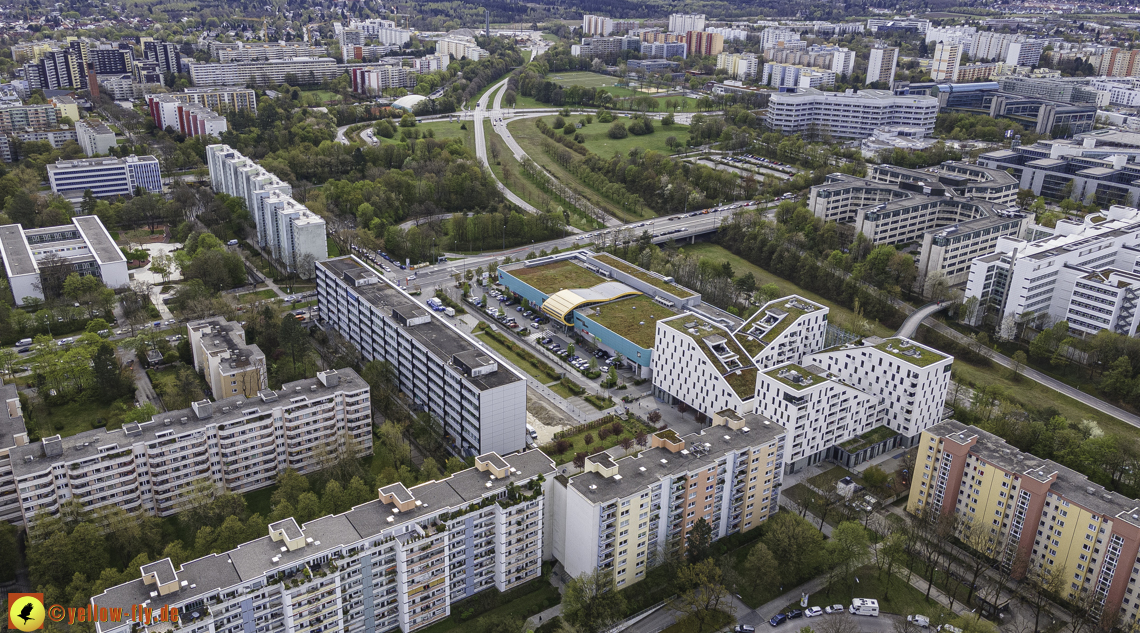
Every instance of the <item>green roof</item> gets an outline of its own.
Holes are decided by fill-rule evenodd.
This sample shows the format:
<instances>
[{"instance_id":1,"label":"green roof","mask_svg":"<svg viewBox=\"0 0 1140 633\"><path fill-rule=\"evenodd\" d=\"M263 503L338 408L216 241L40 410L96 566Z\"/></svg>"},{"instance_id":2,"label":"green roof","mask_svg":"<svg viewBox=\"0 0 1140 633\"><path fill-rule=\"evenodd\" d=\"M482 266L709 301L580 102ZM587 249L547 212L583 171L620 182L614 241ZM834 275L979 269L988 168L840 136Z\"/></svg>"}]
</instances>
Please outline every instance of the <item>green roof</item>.
<instances>
[{"instance_id":1,"label":"green roof","mask_svg":"<svg viewBox=\"0 0 1140 633\"><path fill-rule=\"evenodd\" d=\"M760 341L767 344L772 342L784 331L801 316L819 310L820 306L798 297L785 297L770 302L764 306L746 322L745 326L741 328L741 332L746 333L754 326L759 324L770 311L777 310L785 313L775 324L771 326L759 336Z\"/></svg>"},{"instance_id":2,"label":"green roof","mask_svg":"<svg viewBox=\"0 0 1140 633\"><path fill-rule=\"evenodd\" d=\"M874 445L878 443L898 435L898 433L886 426L878 426L867 432L839 444L839 447L849 453L854 453Z\"/></svg>"},{"instance_id":3,"label":"green roof","mask_svg":"<svg viewBox=\"0 0 1140 633\"><path fill-rule=\"evenodd\" d=\"M628 274L655 287L671 294L679 298L693 297L696 293L682 286L666 283L663 279L650 274L644 270L607 253L603 253L593 256L596 260L612 266L616 269Z\"/></svg>"},{"instance_id":4,"label":"green roof","mask_svg":"<svg viewBox=\"0 0 1140 633\"><path fill-rule=\"evenodd\" d=\"M729 385L742 399L747 399L755 395L756 370L750 359L731 333L713 325L701 318L686 314L663 322L668 326L693 339L699 348ZM724 338L723 344L728 351L736 355L736 364L729 368L712 350L704 340L714 336ZM691 325L698 333L692 333L686 325ZM728 375L740 371L735 375Z\"/></svg>"},{"instance_id":5,"label":"green roof","mask_svg":"<svg viewBox=\"0 0 1140 633\"><path fill-rule=\"evenodd\" d=\"M563 289L589 288L610 281L569 260L562 260L533 267L520 266L516 268L503 269L506 273L526 283L537 290L547 295L551 295Z\"/></svg>"},{"instance_id":6,"label":"green roof","mask_svg":"<svg viewBox=\"0 0 1140 633\"><path fill-rule=\"evenodd\" d=\"M742 400L746 400L754 396L756 391L756 384L757 370L754 366L737 371L725 376L725 380L734 391Z\"/></svg>"},{"instance_id":7,"label":"green roof","mask_svg":"<svg viewBox=\"0 0 1140 633\"><path fill-rule=\"evenodd\" d=\"M639 295L598 305L591 309L579 310L580 315L604 327L644 349L653 349L657 321L675 316L675 312L659 304L646 295Z\"/></svg>"},{"instance_id":8,"label":"green roof","mask_svg":"<svg viewBox=\"0 0 1140 633\"><path fill-rule=\"evenodd\" d=\"M795 364L785 364L767 371L766 375L780 382L797 390L802 390L810 386L816 385L826 381L827 377L822 377L808 371L802 366ZM801 377L809 379L801 382L796 382L792 380L793 376L789 373L793 371Z\"/></svg>"},{"instance_id":9,"label":"green roof","mask_svg":"<svg viewBox=\"0 0 1140 633\"><path fill-rule=\"evenodd\" d=\"M901 338L892 338L878 344L875 348L885 352L919 367L925 367L949 357L937 353Z\"/></svg>"}]
</instances>

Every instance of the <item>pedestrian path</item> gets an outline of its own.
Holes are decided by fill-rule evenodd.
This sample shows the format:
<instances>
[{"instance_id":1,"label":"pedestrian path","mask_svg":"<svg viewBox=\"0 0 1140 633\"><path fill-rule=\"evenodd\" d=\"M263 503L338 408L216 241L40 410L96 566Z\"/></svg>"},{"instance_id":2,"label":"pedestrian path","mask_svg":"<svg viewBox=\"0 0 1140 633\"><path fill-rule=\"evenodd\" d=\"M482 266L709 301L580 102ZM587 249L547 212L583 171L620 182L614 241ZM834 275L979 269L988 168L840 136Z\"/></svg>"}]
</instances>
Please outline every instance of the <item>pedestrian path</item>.
<instances>
[{"instance_id":1,"label":"pedestrian path","mask_svg":"<svg viewBox=\"0 0 1140 633\"><path fill-rule=\"evenodd\" d=\"M561 602L559 604L549 608L529 618L526 623L526 629L529 630L536 628L547 622L554 617L561 615Z\"/></svg>"}]
</instances>

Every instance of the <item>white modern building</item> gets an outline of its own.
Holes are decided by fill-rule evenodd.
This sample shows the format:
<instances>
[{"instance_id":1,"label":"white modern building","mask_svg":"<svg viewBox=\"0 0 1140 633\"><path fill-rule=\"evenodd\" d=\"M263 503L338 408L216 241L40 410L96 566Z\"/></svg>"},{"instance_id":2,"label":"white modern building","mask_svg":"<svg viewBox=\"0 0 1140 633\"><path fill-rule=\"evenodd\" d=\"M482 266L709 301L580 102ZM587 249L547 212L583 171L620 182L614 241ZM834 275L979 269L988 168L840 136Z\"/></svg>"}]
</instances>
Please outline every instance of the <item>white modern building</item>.
<instances>
[{"instance_id":1,"label":"white modern building","mask_svg":"<svg viewBox=\"0 0 1140 633\"><path fill-rule=\"evenodd\" d=\"M733 28L729 27L706 27L705 31L711 33L721 35L725 41L744 41L748 39L750 32L744 29Z\"/></svg>"},{"instance_id":2,"label":"white modern building","mask_svg":"<svg viewBox=\"0 0 1140 633\"><path fill-rule=\"evenodd\" d=\"M763 64L763 74L760 83L783 91L792 90L818 88L835 86L836 73L828 70L807 67L791 64L769 63Z\"/></svg>"},{"instance_id":3,"label":"white modern building","mask_svg":"<svg viewBox=\"0 0 1140 633\"><path fill-rule=\"evenodd\" d=\"M600 16L585 14L582 20L582 28L584 36L609 36L614 30L614 21L610 18Z\"/></svg>"},{"instance_id":4,"label":"white modern building","mask_svg":"<svg viewBox=\"0 0 1140 633\"><path fill-rule=\"evenodd\" d=\"M976 27L972 26L962 26L934 27L933 26L926 31L925 40L928 44L935 44L940 42L944 42L948 44L957 44L962 46L965 54L973 55L973 45L975 37L978 32Z\"/></svg>"},{"instance_id":5,"label":"white modern building","mask_svg":"<svg viewBox=\"0 0 1140 633\"><path fill-rule=\"evenodd\" d=\"M439 40L436 44L436 50L437 54L449 55L453 57L457 60L466 58L473 61L477 61L489 55L489 52L479 47L473 38L460 36L450 36Z\"/></svg>"},{"instance_id":6,"label":"white modern building","mask_svg":"<svg viewBox=\"0 0 1140 633\"><path fill-rule=\"evenodd\" d=\"M364 456L372 453L371 405L368 384L351 369L320 371L316 377L286 384L278 391L261 391L254 399L244 396L196 402L189 409L159 413L146 423L131 423L112 431L98 429L67 437L54 436L9 450L14 482L18 488L24 523L31 526L39 515L57 515L63 502L76 500L92 513L110 507L170 517L183 509L195 482L209 482L221 490L242 493L272 485L283 469L312 473L342 455ZM115 479L117 485L100 485Z\"/></svg>"},{"instance_id":7,"label":"white modern building","mask_svg":"<svg viewBox=\"0 0 1140 633\"><path fill-rule=\"evenodd\" d=\"M871 18L867 20L867 30L874 33L881 31L885 32L896 31L907 31L916 32L924 34L928 32L931 27L931 21L929 20L914 18L899 18Z\"/></svg>"},{"instance_id":8,"label":"white modern building","mask_svg":"<svg viewBox=\"0 0 1140 633\"><path fill-rule=\"evenodd\" d=\"M856 92L850 89L842 93L823 92L816 89L807 89L793 93L772 94L767 114L767 124L769 128L787 135L814 131L838 139L861 139L872 135L875 129L888 125L902 125L922 128L932 135L939 106L938 98L929 96L896 96L891 91L863 89Z\"/></svg>"},{"instance_id":9,"label":"white modern building","mask_svg":"<svg viewBox=\"0 0 1140 633\"><path fill-rule=\"evenodd\" d=\"M1088 336L1104 329L1131 336L1137 334L1136 299L1140 284L1133 272L1140 257L1140 209L1113 204L1108 210L1088 216L1082 220L1058 220L1054 235L1030 242L1012 238L1001 238L993 251L973 260L964 297L979 299L973 321L976 325L988 320L1001 327L1035 319L1042 325L1067 319L1071 331Z\"/></svg>"},{"instance_id":10,"label":"white modern building","mask_svg":"<svg viewBox=\"0 0 1140 633\"><path fill-rule=\"evenodd\" d=\"M706 14L679 14L671 14L669 18L669 26L668 31L671 33L678 33L683 34L692 31L705 31L706 19Z\"/></svg>"},{"instance_id":11,"label":"white modern building","mask_svg":"<svg viewBox=\"0 0 1140 633\"><path fill-rule=\"evenodd\" d=\"M1039 60L1047 41L1030 38L1023 34L988 32L983 31L975 33L972 45L967 52L977 60L994 60L1003 61L1008 64L1022 66L1036 66Z\"/></svg>"},{"instance_id":12,"label":"white modern building","mask_svg":"<svg viewBox=\"0 0 1140 633\"><path fill-rule=\"evenodd\" d=\"M131 197L139 187L151 193L161 193L162 185L159 163L155 156L131 156L124 158L96 158L69 160L61 160L46 166L49 184L53 192L71 199L80 199L86 190L90 190L99 198L120 196Z\"/></svg>"},{"instance_id":13,"label":"white modern building","mask_svg":"<svg viewBox=\"0 0 1140 633\"><path fill-rule=\"evenodd\" d=\"M327 52L327 47L309 44L305 42L244 42L240 41L228 42L211 41L208 46L212 57L223 63L294 59L299 58L312 58L324 56Z\"/></svg>"},{"instance_id":14,"label":"white modern building","mask_svg":"<svg viewBox=\"0 0 1140 633\"><path fill-rule=\"evenodd\" d=\"M893 84L897 67L899 48L877 46L870 49L867 73L865 83L869 85L881 81Z\"/></svg>"},{"instance_id":15,"label":"white modern building","mask_svg":"<svg viewBox=\"0 0 1140 633\"><path fill-rule=\"evenodd\" d=\"M526 380L506 363L501 363L475 340L450 324L439 319L374 270L352 256L320 261L316 266L319 307L325 322L352 343L366 359L388 361L394 369L400 390L414 408L430 412L443 427L445 443L453 453L466 457L492 451L505 454L525 448L526 424Z\"/></svg>"},{"instance_id":16,"label":"white modern building","mask_svg":"<svg viewBox=\"0 0 1140 633\"><path fill-rule=\"evenodd\" d=\"M78 143L88 157L98 154L108 154L111 148L117 145L116 134L103 122L95 119L85 119L76 122L75 130Z\"/></svg>"},{"instance_id":17,"label":"white modern building","mask_svg":"<svg viewBox=\"0 0 1140 633\"><path fill-rule=\"evenodd\" d=\"M212 184L215 191L243 198L255 222L259 245L268 251L272 258L280 262L290 270L296 270L306 277L313 275L313 264L328 257L325 221L291 197L291 186L227 145L209 145L207 149L207 158Z\"/></svg>"},{"instance_id":18,"label":"white modern building","mask_svg":"<svg viewBox=\"0 0 1140 633\"><path fill-rule=\"evenodd\" d=\"M553 462L538 450L501 457L492 452L475 457L475 467L407 489L401 482L379 489L377 498L341 514L325 516L300 525L292 517L270 524L267 535L220 554L213 554L176 566L168 558L140 567L140 578L108 589L91 600L95 606L116 608L134 604L164 604L179 609L181 628L196 633L207 631L284 631L311 632L331 630L359 633L396 630L409 633L449 617L453 603L490 589L505 592L541 576L544 547L550 528L547 496L555 471ZM140 627L127 616L120 622L97 622L96 633L127 633Z\"/></svg>"},{"instance_id":19,"label":"white modern building","mask_svg":"<svg viewBox=\"0 0 1140 633\"><path fill-rule=\"evenodd\" d=\"M568 575L576 576L599 569L613 575L614 585L619 589L642 580L647 570L684 550L691 528L702 519L710 525L713 540L753 529L778 510L785 428L761 416L727 411L715 416L709 429L682 437L670 429L649 435L650 447L636 455L617 459L605 451L586 457L584 471L567 479L557 477L551 487L553 557L562 562Z\"/></svg>"},{"instance_id":20,"label":"white modern building","mask_svg":"<svg viewBox=\"0 0 1140 633\"><path fill-rule=\"evenodd\" d=\"M759 34L761 48L765 49L769 47L792 47L788 45L792 43L797 43L802 41L798 31L791 29L779 27L766 28ZM806 42L801 45L806 48Z\"/></svg>"},{"instance_id":21,"label":"white modern building","mask_svg":"<svg viewBox=\"0 0 1140 633\"><path fill-rule=\"evenodd\" d=\"M328 79L333 79L343 74L334 58L320 57L318 58L300 58L228 63L200 63L192 62L188 64L192 82L199 87L222 86L234 86L245 87L251 83L272 86L286 83L288 79L302 85L318 84Z\"/></svg>"},{"instance_id":22,"label":"white modern building","mask_svg":"<svg viewBox=\"0 0 1140 633\"><path fill-rule=\"evenodd\" d=\"M757 76L760 63L759 59L755 54L747 53L742 54L736 53L727 53L721 52L717 58L717 69L725 68L729 75L741 81L754 80Z\"/></svg>"}]
</instances>

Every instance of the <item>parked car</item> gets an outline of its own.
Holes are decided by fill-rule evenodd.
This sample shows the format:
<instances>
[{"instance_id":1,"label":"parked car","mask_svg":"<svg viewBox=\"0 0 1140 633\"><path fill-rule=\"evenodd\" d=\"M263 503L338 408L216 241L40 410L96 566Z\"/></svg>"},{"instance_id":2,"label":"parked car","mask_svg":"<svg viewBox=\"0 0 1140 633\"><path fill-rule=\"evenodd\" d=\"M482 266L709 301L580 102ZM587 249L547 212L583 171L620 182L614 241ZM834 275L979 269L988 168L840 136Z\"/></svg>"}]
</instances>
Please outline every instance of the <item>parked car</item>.
<instances>
[{"instance_id":1,"label":"parked car","mask_svg":"<svg viewBox=\"0 0 1140 633\"><path fill-rule=\"evenodd\" d=\"M734 630L734 633L755 633L755 627L748 625L737 625Z\"/></svg>"},{"instance_id":2,"label":"parked car","mask_svg":"<svg viewBox=\"0 0 1140 633\"><path fill-rule=\"evenodd\" d=\"M928 617L924 615L919 614L917 615L907 615L907 621L916 625L921 628L929 628L930 622Z\"/></svg>"},{"instance_id":3,"label":"parked car","mask_svg":"<svg viewBox=\"0 0 1140 633\"><path fill-rule=\"evenodd\" d=\"M788 618L789 620L793 619L797 619L803 617L803 610L795 609L788 613Z\"/></svg>"},{"instance_id":4,"label":"parked car","mask_svg":"<svg viewBox=\"0 0 1140 633\"><path fill-rule=\"evenodd\" d=\"M844 605L840 604L837 604L825 607L824 611L826 614L841 613L845 611Z\"/></svg>"},{"instance_id":5,"label":"parked car","mask_svg":"<svg viewBox=\"0 0 1140 633\"><path fill-rule=\"evenodd\" d=\"M823 609L817 606L813 606L805 610L804 615L806 617L812 617L819 616L823 614Z\"/></svg>"},{"instance_id":6,"label":"parked car","mask_svg":"<svg viewBox=\"0 0 1140 633\"><path fill-rule=\"evenodd\" d=\"M775 627L784 622L788 619L787 614L779 613L774 615L769 622L771 626Z\"/></svg>"}]
</instances>

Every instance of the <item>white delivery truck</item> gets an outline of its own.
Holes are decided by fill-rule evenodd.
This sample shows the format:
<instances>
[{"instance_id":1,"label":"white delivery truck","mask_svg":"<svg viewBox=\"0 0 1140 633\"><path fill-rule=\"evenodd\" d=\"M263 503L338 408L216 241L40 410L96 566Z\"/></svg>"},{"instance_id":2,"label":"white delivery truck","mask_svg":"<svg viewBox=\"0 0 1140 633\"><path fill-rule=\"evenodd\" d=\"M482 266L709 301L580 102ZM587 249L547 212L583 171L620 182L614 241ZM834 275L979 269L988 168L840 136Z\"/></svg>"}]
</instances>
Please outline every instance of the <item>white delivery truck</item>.
<instances>
[{"instance_id":1,"label":"white delivery truck","mask_svg":"<svg viewBox=\"0 0 1140 633\"><path fill-rule=\"evenodd\" d=\"M454 317L456 313L453 307L446 307L444 308L444 312L447 316L452 317Z\"/></svg>"},{"instance_id":2,"label":"white delivery truck","mask_svg":"<svg viewBox=\"0 0 1140 633\"><path fill-rule=\"evenodd\" d=\"M854 598L850 607L850 613L856 615L879 617L879 606L877 600L873 599L868 599Z\"/></svg>"}]
</instances>

